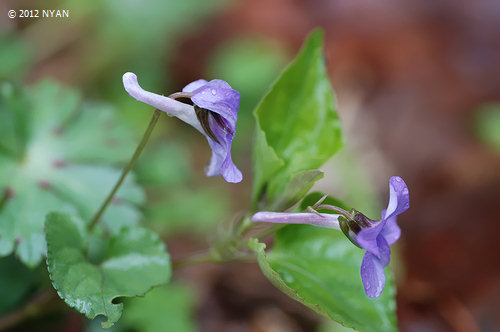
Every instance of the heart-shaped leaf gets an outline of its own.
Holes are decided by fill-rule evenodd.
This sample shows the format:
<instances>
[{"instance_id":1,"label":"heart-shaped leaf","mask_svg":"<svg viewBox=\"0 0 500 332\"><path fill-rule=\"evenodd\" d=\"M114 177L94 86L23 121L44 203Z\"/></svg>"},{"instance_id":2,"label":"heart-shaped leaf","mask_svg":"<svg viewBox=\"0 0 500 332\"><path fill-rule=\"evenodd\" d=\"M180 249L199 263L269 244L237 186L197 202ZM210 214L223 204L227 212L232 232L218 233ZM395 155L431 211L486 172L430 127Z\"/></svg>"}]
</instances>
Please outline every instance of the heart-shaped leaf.
<instances>
[{"instance_id":1,"label":"heart-shaped leaf","mask_svg":"<svg viewBox=\"0 0 500 332\"><path fill-rule=\"evenodd\" d=\"M84 224L66 214L58 213L49 213L45 225L47 245L47 264L51 280L60 297L69 305L90 319L94 319L97 315L104 315L108 320L102 323L102 328L109 328L120 318L124 304L115 302L117 298L126 297L142 296L153 287L166 283L170 279L171 273L170 259L163 243L156 234L144 228L134 226L122 228L119 233L107 238L100 236L91 236L87 234Z\"/></svg>"}]
</instances>

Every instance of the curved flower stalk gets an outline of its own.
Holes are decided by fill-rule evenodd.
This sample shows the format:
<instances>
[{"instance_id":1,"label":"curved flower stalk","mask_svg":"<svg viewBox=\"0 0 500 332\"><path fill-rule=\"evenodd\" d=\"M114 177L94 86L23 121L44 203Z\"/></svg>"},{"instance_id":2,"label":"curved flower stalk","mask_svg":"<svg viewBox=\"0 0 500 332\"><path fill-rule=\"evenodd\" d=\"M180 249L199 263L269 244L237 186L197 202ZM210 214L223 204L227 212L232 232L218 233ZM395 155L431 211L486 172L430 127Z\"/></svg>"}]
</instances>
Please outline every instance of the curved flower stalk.
<instances>
[{"instance_id":1,"label":"curved flower stalk","mask_svg":"<svg viewBox=\"0 0 500 332\"><path fill-rule=\"evenodd\" d=\"M206 137L212 150L212 156L209 164L205 170L207 176L222 175L227 182L236 183L242 181L242 173L234 164L231 157L231 151L232 141L235 135L237 116L240 98L239 92L231 88L229 84L221 80L213 80L209 82L202 80L195 81L187 85L182 92L173 94L171 98L156 94L142 89L137 80L137 76L133 73L128 72L123 75L123 83L126 91L135 99L150 105L191 125ZM187 99L188 103L179 102L173 97Z\"/></svg>"},{"instance_id":2,"label":"curved flower stalk","mask_svg":"<svg viewBox=\"0 0 500 332\"><path fill-rule=\"evenodd\" d=\"M334 214L319 213L315 211L303 213L258 212L251 218L255 222L264 222L298 224L306 224L342 230L347 237L356 245L365 250L361 266L361 276L365 292L368 297L378 297L384 289L385 281L384 267L390 263L390 245L394 244L400 237L401 232L395 218L409 208L409 192L406 184L399 176L390 177L389 186L390 193L388 207L382 211L382 220L371 220L356 210L346 211L340 208L328 205L315 204L315 209L328 209L341 213Z\"/></svg>"}]
</instances>

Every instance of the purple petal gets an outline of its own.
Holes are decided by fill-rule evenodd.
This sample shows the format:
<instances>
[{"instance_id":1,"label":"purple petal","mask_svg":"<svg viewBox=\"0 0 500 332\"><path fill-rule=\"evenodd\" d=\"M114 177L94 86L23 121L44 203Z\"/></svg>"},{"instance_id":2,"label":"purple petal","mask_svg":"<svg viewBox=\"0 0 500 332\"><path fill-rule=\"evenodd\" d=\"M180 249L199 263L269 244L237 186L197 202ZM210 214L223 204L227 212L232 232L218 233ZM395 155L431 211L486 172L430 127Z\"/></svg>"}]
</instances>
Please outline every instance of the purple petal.
<instances>
[{"instance_id":1,"label":"purple petal","mask_svg":"<svg viewBox=\"0 0 500 332\"><path fill-rule=\"evenodd\" d=\"M390 178L389 188L390 192L389 202L383 219L387 219L393 216L396 216L406 211L409 207L409 193L408 188L402 178L397 176L394 176Z\"/></svg>"},{"instance_id":2,"label":"purple petal","mask_svg":"<svg viewBox=\"0 0 500 332\"><path fill-rule=\"evenodd\" d=\"M385 278L384 267L378 258L369 252L365 252L362 262L361 267L361 276L365 291L368 297L373 298L378 297L384 289L385 282Z\"/></svg>"},{"instance_id":3,"label":"purple petal","mask_svg":"<svg viewBox=\"0 0 500 332\"><path fill-rule=\"evenodd\" d=\"M377 243L379 254L378 259L379 257L380 262L383 266L387 266L389 264L390 260L390 247L388 243L384 237L380 235L377 238Z\"/></svg>"},{"instance_id":4,"label":"purple petal","mask_svg":"<svg viewBox=\"0 0 500 332\"><path fill-rule=\"evenodd\" d=\"M392 216L386 220L386 224L383 228L381 232L381 234L385 239L389 245L391 245L395 243L399 238L401 234L401 230L397 224L396 220L396 216Z\"/></svg>"},{"instance_id":5,"label":"purple petal","mask_svg":"<svg viewBox=\"0 0 500 332\"><path fill-rule=\"evenodd\" d=\"M190 83L183 88L182 92L192 92L208 83L207 82L207 81L203 79L200 79Z\"/></svg>"},{"instance_id":6,"label":"purple petal","mask_svg":"<svg viewBox=\"0 0 500 332\"><path fill-rule=\"evenodd\" d=\"M219 143L207 136L208 142L212 150L212 156L209 164L206 169L206 176L215 176L221 174L227 182L236 183L242 181L242 173L233 163L231 155L231 150L233 135L225 132L225 130L219 126L213 116L209 115L209 124L213 132Z\"/></svg>"},{"instance_id":7,"label":"purple petal","mask_svg":"<svg viewBox=\"0 0 500 332\"><path fill-rule=\"evenodd\" d=\"M240 95L238 91L232 89L229 84L221 80L213 80L193 91L194 95L190 98L196 105L202 108L207 109L220 115L224 118L229 128L234 133L236 129L236 123L240 99Z\"/></svg>"},{"instance_id":8,"label":"purple petal","mask_svg":"<svg viewBox=\"0 0 500 332\"><path fill-rule=\"evenodd\" d=\"M357 235L356 239L359 245L376 256L381 258L381 253L379 249L379 245L377 239L382 231L386 224L386 220L382 220L371 227L362 229Z\"/></svg>"},{"instance_id":9,"label":"purple petal","mask_svg":"<svg viewBox=\"0 0 500 332\"><path fill-rule=\"evenodd\" d=\"M286 223L289 224L306 224L328 228L332 228L340 230L338 218L341 215L333 214L300 213L267 212L258 212L252 216L252 221L255 222Z\"/></svg>"}]
</instances>

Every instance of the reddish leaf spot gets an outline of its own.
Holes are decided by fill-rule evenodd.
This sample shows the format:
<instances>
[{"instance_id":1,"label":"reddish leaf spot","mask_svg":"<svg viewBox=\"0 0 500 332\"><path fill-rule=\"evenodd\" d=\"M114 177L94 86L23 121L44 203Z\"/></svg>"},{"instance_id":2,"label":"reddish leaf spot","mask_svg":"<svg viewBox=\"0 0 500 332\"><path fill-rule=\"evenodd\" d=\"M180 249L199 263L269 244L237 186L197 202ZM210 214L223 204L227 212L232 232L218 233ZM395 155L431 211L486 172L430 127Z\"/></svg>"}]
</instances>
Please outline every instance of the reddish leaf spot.
<instances>
[{"instance_id":1,"label":"reddish leaf spot","mask_svg":"<svg viewBox=\"0 0 500 332\"><path fill-rule=\"evenodd\" d=\"M4 190L4 195L9 199L14 197L15 195L15 191L11 188L9 187Z\"/></svg>"},{"instance_id":2,"label":"reddish leaf spot","mask_svg":"<svg viewBox=\"0 0 500 332\"><path fill-rule=\"evenodd\" d=\"M122 200L121 199L117 197L113 197L111 203L115 205L120 205L122 204Z\"/></svg>"},{"instance_id":3,"label":"reddish leaf spot","mask_svg":"<svg viewBox=\"0 0 500 332\"><path fill-rule=\"evenodd\" d=\"M115 147L119 145L119 140L111 138L107 138L109 139L106 139L106 145L109 147Z\"/></svg>"},{"instance_id":4,"label":"reddish leaf spot","mask_svg":"<svg viewBox=\"0 0 500 332\"><path fill-rule=\"evenodd\" d=\"M39 187L45 190L49 189L50 187L51 189L51 183L48 181L44 180L40 180L38 183Z\"/></svg>"},{"instance_id":5,"label":"reddish leaf spot","mask_svg":"<svg viewBox=\"0 0 500 332\"><path fill-rule=\"evenodd\" d=\"M59 168L63 168L67 166L67 162L63 160L54 160L52 164L54 166L52 167Z\"/></svg>"},{"instance_id":6,"label":"reddish leaf spot","mask_svg":"<svg viewBox=\"0 0 500 332\"><path fill-rule=\"evenodd\" d=\"M57 127L53 129L53 133L55 136L59 136L63 134L63 128L61 127Z\"/></svg>"}]
</instances>

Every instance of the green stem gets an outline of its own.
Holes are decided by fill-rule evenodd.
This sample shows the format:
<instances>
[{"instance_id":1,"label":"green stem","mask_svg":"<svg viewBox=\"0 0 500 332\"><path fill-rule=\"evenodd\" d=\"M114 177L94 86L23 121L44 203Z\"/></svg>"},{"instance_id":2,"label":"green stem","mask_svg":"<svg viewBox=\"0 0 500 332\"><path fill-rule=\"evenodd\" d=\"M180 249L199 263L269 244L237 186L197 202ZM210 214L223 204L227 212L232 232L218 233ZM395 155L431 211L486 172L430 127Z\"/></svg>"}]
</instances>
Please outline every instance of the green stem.
<instances>
[{"instance_id":1,"label":"green stem","mask_svg":"<svg viewBox=\"0 0 500 332\"><path fill-rule=\"evenodd\" d=\"M221 258L216 254L214 254L213 250L209 250L202 253L192 255L183 259L178 259L173 262L173 268L177 269L192 265L206 263L215 263L238 262L252 262L256 260L255 255L244 252L240 252L236 253L229 257Z\"/></svg>"},{"instance_id":2,"label":"green stem","mask_svg":"<svg viewBox=\"0 0 500 332\"><path fill-rule=\"evenodd\" d=\"M89 230L92 230L95 226L118 190L129 172L132 168L147 143L156 124L162 112L156 109L151 120L141 140L136 149L134 154L126 166L123 170L121 175L117 182L111 191L108 196L92 219L88 227Z\"/></svg>"},{"instance_id":3,"label":"green stem","mask_svg":"<svg viewBox=\"0 0 500 332\"><path fill-rule=\"evenodd\" d=\"M217 261L210 250L201 253L195 254L194 254L188 257L181 259L175 260L173 263L173 268L176 269L187 266L191 265L211 262L215 262Z\"/></svg>"}]
</instances>

